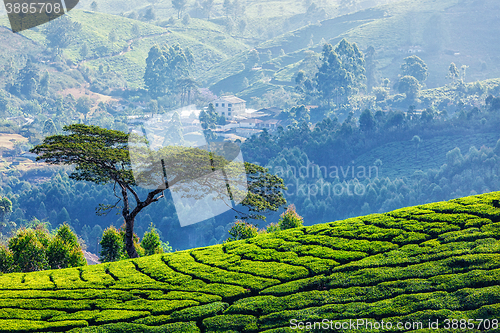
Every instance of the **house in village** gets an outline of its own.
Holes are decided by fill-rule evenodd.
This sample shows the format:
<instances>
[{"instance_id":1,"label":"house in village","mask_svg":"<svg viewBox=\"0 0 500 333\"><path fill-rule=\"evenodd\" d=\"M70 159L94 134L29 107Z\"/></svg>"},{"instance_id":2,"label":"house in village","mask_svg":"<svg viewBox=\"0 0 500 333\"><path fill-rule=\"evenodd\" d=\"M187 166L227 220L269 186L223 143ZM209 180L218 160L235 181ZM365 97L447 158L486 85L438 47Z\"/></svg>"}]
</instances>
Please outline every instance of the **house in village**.
<instances>
[{"instance_id":1,"label":"house in village","mask_svg":"<svg viewBox=\"0 0 500 333\"><path fill-rule=\"evenodd\" d=\"M214 105L215 110L219 116L224 116L228 120L234 120L236 117L245 115L246 105L246 101L233 95L228 96L223 96L218 98L211 103Z\"/></svg>"}]
</instances>

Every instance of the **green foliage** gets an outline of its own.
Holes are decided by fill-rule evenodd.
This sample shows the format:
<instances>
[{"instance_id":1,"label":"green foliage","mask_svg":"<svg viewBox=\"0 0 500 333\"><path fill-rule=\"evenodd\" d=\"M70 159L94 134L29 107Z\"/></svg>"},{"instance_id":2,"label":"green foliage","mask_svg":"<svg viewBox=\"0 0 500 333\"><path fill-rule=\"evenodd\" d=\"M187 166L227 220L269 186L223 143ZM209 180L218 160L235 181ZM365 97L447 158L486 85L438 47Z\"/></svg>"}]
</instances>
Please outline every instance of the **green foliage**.
<instances>
[{"instance_id":1,"label":"green foliage","mask_svg":"<svg viewBox=\"0 0 500 333\"><path fill-rule=\"evenodd\" d=\"M13 253L6 247L4 245L0 245L0 272L5 273L9 273L13 271L14 265Z\"/></svg>"},{"instance_id":2,"label":"green foliage","mask_svg":"<svg viewBox=\"0 0 500 333\"><path fill-rule=\"evenodd\" d=\"M418 96L419 90L420 89L418 80L415 77L406 75L406 76L401 77L399 82L398 84L398 88L399 92L407 94L406 95L407 99L411 101L415 100Z\"/></svg>"},{"instance_id":3,"label":"green foliage","mask_svg":"<svg viewBox=\"0 0 500 333\"><path fill-rule=\"evenodd\" d=\"M163 253L162 243L159 235L152 222L147 232L145 233L143 238L141 242L141 246L145 251L145 255L151 255L156 254ZM168 247L168 242L167 245Z\"/></svg>"},{"instance_id":4,"label":"green foliage","mask_svg":"<svg viewBox=\"0 0 500 333\"><path fill-rule=\"evenodd\" d=\"M159 46L155 45L150 50L146 62L146 68L144 76L144 80L145 84L152 96L156 98L165 94L166 93L172 93L177 87L179 81L189 76L189 68L194 62L193 56L189 50L189 49L184 50L178 45L170 46L166 45L160 48Z\"/></svg>"},{"instance_id":5,"label":"green foliage","mask_svg":"<svg viewBox=\"0 0 500 333\"><path fill-rule=\"evenodd\" d=\"M426 64L418 56L412 55L404 59L404 63L401 66L401 70L404 76L411 76L417 79L421 84L427 79L428 73L428 69Z\"/></svg>"},{"instance_id":6,"label":"green foliage","mask_svg":"<svg viewBox=\"0 0 500 333\"><path fill-rule=\"evenodd\" d=\"M64 223L57 231L56 235L52 239L46 250L49 264L52 269L73 267L77 267L86 265L86 260L81 249L76 236L70 228L68 224Z\"/></svg>"},{"instance_id":7,"label":"green foliage","mask_svg":"<svg viewBox=\"0 0 500 333\"><path fill-rule=\"evenodd\" d=\"M4 266L0 271L5 272L14 271L29 272L42 270L84 266L86 263L82 250L76 236L67 224L65 224L59 227L55 236L50 235L48 230L41 225L39 225L34 228L23 228L18 230L8 243L9 250L3 249L4 262L11 262L12 266Z\"/></svg>"},{"instance_id":8,"label":"green foliage","mask_svg":"<svg viewBox=\"0 0 500 333\"><path fill-rule=\"evenodd\" d=\"M111 262L119 260L124 257L123 249L124 251L124 244L122 236L118 230L113 226L109 226L104 232L100 244L101 245L100 260L102 262Z\"/></svg>"},{"instance_id":9,"label":"green foliage","mask_svg":"<svg viewBox=\"0 0 500 333\"><path fill-rule=\"evenodd\" d=\"M12 203L9 198L8 198L5 197L0 199L0 222L1 222L5 221L6 217L12 212Z\"/></svg>"},{"instance_id":10,"label":"green foliage","mask_svg":"<svg viewBox=\"0 0 500 333\"><path fill-rule=\"evenodd\" d=\"M20 229L9 241L8 245L13 254L13 258L18 271L29 272L44 270L50 268L46 250L49 244L50 240L47 230L38 228L36 229Z\"/></svg>"},{"instance_id":11,"label":"green foliage","mask_svg":"<svg viewBox=\"0 0 500 333\"><path fill-rule=\"evenodd\" d=\"M303 218L299 215L298 214L295 209L295 207L293 204L288 206L287 210L282 214L281 213L280 219L278 223L279 228L282 230L290 229L299 227L303 225Z\"/></svg>"},{"instance_id":12,"label":"green foliage","mask_svg":"<svg viewBox=\"0 0 500 333\"><path fill-rule=\"evenodd\" d=\"M222 315L209 318L203 320L203 324L208 330L212 331L229 330L233 330L252 331L257 329L257 320L254 316L246 315Z\"/></svg>"},{"instance_id":13,"label":"green foliage","mask_svg":"<svg viewBox=\"0 0 500 333\"><path fill-rule=\"evenodd\" d=\"M227 241L234 241L244 239L252 238L257 236L258 234L258 229L256 226L244 221L236 221L229 231L230 236Z\"/></svg>"},{"instance_id":14,"label":"green foliage","mask_svg":"<svg viewBox=\"0 0 500 333\"><path fill-rule=\"evenodd\" d=\"M277 331L289 326L292 318L343 320L362 317L371 320L383 321L417 320L467 318L493 319L498 315L500 299L500 226L498 212L500 192L399 209L388 213L372 215L308 227L289 229L214 246L167 254L160 254L99 265L28 273L13 273L0 275L0 330L7 331L13 328L26 331L119 332L162 332L236 331L245 332ZM69 229L63 226L56 237L69 243L76 242Z\"/></svg>"},{"instance_id":15,"label":"green foliage","mask_svg":"<svg viewBox=\"0 0 500 333\"><path fill-rule=\"evenodd\" d=\"M329 104L334 98L337 105L343 104L347 102L349 97L360 87L365 79L364 57L362 52L358 48L356 44L352 44L343 39L335 48L330 44L324 44L322 54L322 63L317 72L315 78L315 83L320 94Z\"/></svg>"}]
</instances>

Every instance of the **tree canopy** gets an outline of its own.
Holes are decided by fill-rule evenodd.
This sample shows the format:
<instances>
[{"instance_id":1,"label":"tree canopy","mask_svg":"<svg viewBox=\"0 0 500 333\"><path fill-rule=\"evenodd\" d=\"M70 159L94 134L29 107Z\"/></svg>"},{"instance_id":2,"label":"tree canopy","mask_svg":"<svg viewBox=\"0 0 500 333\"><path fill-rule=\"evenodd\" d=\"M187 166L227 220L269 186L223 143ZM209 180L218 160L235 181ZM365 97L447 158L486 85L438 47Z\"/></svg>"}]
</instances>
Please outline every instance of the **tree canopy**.
<instances>
[{"instance_id":1,"label":"tree canopy","mask_svg":"<svg viewBox=\"0 0 500 333\"><path fill-rule=\"evenodd\" d=\"M171 46L167 45L161 46L155 45L150 50L146 62L146 69L144 75L144 80L145 84L152 96L156 98L167 93L172 93L177 89L178 82L189 77L189 67L194 63L194 58L189 49L183 49L178 45Z\"/></svg>"},{"instance_id":2,"label":"tree canopy","mask_svg":"<svg viewBox=\"0 0 500 333\"><path fill-rule=\"evenodd\" d=\"M347 102L348 97L352 95L363 83L365 79L364 56L355 43L351 44L344 39L335 48L330 44L325 44L322 53L322 62L315 77L316 88L324 99L329 103L335 98L337 104Z\"/></svg>"},{"instance_id":3,"label":"tree canopy","mask_svg":"<svg viewBox=\"0 0 500 333\"><path fill-rule=\"evenodd\" d=\"M223 170L224 177L232 177L232 173L241 170L231 158L225 159L233 152L211 152L201 149L173 146L164 147L155 152L150 150L134 150L135 174L132 168L132 163L129 142L140 144L147 144L146 139L119 131L81 124L76 124L63 127L65 134L46 137L43 143L34 147L31 151L39 155L37 159L52 164L76 165L70 177L77 180L88 181L98 184L114 183L118 188L119 195L115 193L119 200L115 205L100 205L100 211L106 211L121 204L121 210L125 223L125 232L126 250L130 259L138 256L133 240L135 218L144 208L164 197L164 191L176 185L176 189L187 196L202 196L214 191L222 196L228 193L227 180L223 186L213 174L215 170ZM242 200L238 200L245 209L233 208L242 218L265 219L264 212L275 211L286 203L281 190L286 189L281 178L268 173L268 169L245 162L244 167L248 184L248 192ZM149 191L145 199L141 199L137 189L138 183ZM230 193L231 199L242 194L234 190ZM156 161L162 161L161 165L150 163L152 158ZM197 184L195 195L192 191L193 181ZM235 181L240 181L244 178L235 176ZM131 204L130 196L135 200L135 205ZM167 169L169 177L167 181L165 172ZM211 162L206 164L207 158Z\"/></svg>"},{"instance_id":4,"label":"tree canopy","mask_svg":"<svg viewBox=\"0 0 500 333\"><path fill-rule=\"evenodd\" d=\"M417 79L420 83L424 82L427 78L428 74L428 70L427 66L423 60L417 56L413 55L404 59L404 63L400 66L404 77L405 76L412 76Z\"/></svg>"}]
</instances>

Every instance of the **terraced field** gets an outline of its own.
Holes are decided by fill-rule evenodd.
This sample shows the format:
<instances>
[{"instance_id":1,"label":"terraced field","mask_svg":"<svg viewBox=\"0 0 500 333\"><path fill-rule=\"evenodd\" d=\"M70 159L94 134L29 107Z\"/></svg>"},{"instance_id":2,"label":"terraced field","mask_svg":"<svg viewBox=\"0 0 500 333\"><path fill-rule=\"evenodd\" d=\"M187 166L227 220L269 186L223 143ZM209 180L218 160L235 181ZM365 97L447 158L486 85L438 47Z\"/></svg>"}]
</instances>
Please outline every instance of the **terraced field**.
<instances>
[{"instance_id":1,"label":"terraced field","mask_svg":"<svg viewBox=\"0 0 500 333\"><path fill-rule=\"evenodd\" d=\"M357 328L357 332L395 331L444 332L447 324L457 332L498 331L500 312L500 192L401 209L389 213L372 215L260 236L252 239L185 251L75 269L0 275L0 332L51 331L102 332L296 332L300 321L330 320L329 325L364 321L373 325L382 321L395 325L391 329L373 330L368 323ZM438 323L440 330L428 329L429 321Z\"/></svg>"}]
</instances>

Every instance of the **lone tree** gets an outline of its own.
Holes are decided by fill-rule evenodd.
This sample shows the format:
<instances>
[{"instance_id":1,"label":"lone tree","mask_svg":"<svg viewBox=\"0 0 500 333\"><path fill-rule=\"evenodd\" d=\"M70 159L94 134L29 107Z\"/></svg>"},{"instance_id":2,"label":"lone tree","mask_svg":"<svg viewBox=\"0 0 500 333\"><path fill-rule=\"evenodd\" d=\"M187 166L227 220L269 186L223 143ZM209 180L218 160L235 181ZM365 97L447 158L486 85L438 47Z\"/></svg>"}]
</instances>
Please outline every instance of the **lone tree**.
<instances>
[{"instance_id":1,"label":"lone tree","mask_svg":"<svg viewBox=\"0 0 500 333\"><path fill-rule=\"evenodd\" d=\"M117 208L121 201L121 212L126 224L125 235L125 245L129 258L139 257L134 245L134 222L137 215L146 207L164 197L164 191L179 183L193 181L197 182L198 190L207 193L212 193L213 189L210 175L213 170L227 167L230 163L222 156L215 156L211 153L201 149L177 147L164 147L174 152L165 155L165 161L166 168L169 172L168 182L163 182L164 186L158 188L148 187L147 194L143 200L140 196L142 191L138 190L138 183L144 184L144 179L136 174L137 182L134 176L129 148L129 140L133 134L129 134L119 131L81 124L74 124L62 128L67 134L50 136L45 138L42 144L36 146L30 151L39 155L37 160L42 160L50 164L72 165L76 166L70 177L76 180L88 181L98 184L114 184L117 191L116 195L119 199L115 205L106 205L100 204L97 213L103 213L113 208ZM269 174L267 169L246 162L244 168L248 182L248 193L240 204L246 209L233 209L244 219L266 219L262 214L267 211L275 211L286 203L281 190L285 188L282 178ZM209 170L194 167L203 164L199 162L206 159L208 155L212 162ZM215 189L227 191L226 184ZM157 181L151 178L151 183Z\"/></svg>"},{"instance_id":2,"label":"lone tree","mask_svg":"<svg viewBox=\"0 0 500 333\"><path fill-rule=\"evenodd\" d=\"M177 10L178 15L178 19L179 19L181 18L181 14L184 10L187 5L187 0L172 0L172 6L173 6L175 10Z\"/></svg>"},{"instance_id":3,"label":"lone tree","mask_svg":"<svg viewBox=\"0 0 500 333\"><path fill-rule=\"evenodd\" d=\"M401 70L404 76L412 76L417 79L419 83L423 83L427 79L428 75L428 68L424 61L417 56L413 55L404 59L404 63L401 66Z\"/></svg>"},{"instance_id":4,"label":"lone tree","mask_svg":"<svg viewBox=\"0 0 500 333\"><path fill-rule=\"evenodd\" d=\"M144 82L151 95L155 98L165 95L167 93L171 94L177 90L179 84L189 78L189 71L190 67L194 62L193 54L187 49L183 49L178 45L170 46L166 45L162 46L155 45L150 50L146 62L146 67L144 75Z\"/></svg>"},{"instance_id":5,"label":"lone tree","mask_svg":"<svg viewBox=\"0 0 500 333\"><path fill-rule=\"evenodd\" d=\"M408 76L403 76L400 80L398 85L398 89L400 93L405 93L408 101L414 101L418 96L420 88L419 82L415 77L407 75Z\"/></svg>"}]
</instances>

